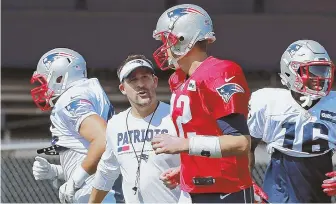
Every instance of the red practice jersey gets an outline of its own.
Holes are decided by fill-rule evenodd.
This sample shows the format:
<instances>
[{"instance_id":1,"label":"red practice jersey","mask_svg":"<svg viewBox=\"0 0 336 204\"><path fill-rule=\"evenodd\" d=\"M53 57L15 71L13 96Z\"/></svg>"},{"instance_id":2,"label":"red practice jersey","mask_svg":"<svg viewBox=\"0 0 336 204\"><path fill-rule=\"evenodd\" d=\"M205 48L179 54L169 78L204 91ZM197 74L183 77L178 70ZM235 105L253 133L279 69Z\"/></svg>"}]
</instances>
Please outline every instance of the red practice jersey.
<instances>
[{"instance_id":1,"label":"red practice jersey","mask_svg":"<svg viewBox=\"0 0 336 204\"><path fill-rule=\"evenodd\" d=\"M250 97L250 92L243 72L239 65L231 61L217 59L213 57L208 57L195 71L186 81L183 71L178 69L170 78L169 81L170 87L173 93L171 100L171 115L175 126L180 137L186 138L200 135L219 136L224 134L217 124L217 119L236 113L247 115L248 111L248 101ZM252 181L248 167L249 163L247 155L239 156L232 156L220 158L211 158L200 156L192 156L187 153L181 153L181 187L183 191L193 193L230 193L239 191L252 186ZM208 185L194 185L193 178L209 178L210 176L215 180L214 184Z\"/></svg>"}]
</instances>

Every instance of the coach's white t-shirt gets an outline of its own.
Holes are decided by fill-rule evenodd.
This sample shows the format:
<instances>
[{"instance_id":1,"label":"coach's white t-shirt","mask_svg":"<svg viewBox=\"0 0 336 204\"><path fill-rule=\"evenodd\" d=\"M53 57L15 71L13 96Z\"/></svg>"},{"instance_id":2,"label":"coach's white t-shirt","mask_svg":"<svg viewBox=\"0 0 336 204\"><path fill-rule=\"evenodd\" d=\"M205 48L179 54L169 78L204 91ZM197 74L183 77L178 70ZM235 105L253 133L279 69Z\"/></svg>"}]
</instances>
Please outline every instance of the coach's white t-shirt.
<instances>
[{"instance_id":1,"label":"coach's white t-shirt","mask_svg":"<svg viewBox=\"0 0 336 204\"><path fill-rule=\"evenodd\" d=\"M112 117L109 121L107 127L107 144L106 149L98 165L97 171L94 179L93 186L97 189L106 191L110 190L120 171L123 177L123 191L126 203L177 203L180 195L180 191L179 187L173 190L168 189L159 178L162 172L170 168L176 167L180 165L180 159L178 154L174 155L162 154L156 155L152 148L151 143L152 138L157 134L167 133L171 135L177 136L177 134L169 113L171 107L161 101L155 113L150 115L143 119L134 117L130 111L130 108ZM137 193L132 189L135 185L138 164L136 156L141 159L140 176ZM152 122L148 123L153 115ZM146 131L148 132L146 138ZM126 120L128 114L128 119Z\"/></svg>"}]
</instances>

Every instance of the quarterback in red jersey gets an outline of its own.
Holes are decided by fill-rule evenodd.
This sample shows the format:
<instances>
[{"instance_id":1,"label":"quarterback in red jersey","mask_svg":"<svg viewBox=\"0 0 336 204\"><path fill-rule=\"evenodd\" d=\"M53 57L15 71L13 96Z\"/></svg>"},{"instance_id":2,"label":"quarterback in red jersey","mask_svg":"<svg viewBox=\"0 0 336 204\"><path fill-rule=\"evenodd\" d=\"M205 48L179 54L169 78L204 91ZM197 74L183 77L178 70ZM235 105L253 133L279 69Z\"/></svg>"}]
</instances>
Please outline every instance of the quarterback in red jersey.
<instances>
[{"instance_id":1,"label":"quarterback in red jersey","mask_svg":"<svg viewBox=\"0 0 336 204\"><path fill-rule=\"evenodd\" d=\"M160 69L176 68L175 73L170 77L169 82L172 91L171 106L171 116L180 137L175 138L166 134L158 135L151 142L156 153L181 154L180 183L184 196L188 195L192 203L216 202L223 203L249 203L253 201L252 179L249 169L249 161L248 156L250 148L250 138L246 120L248 109L248 101L250 97L250 92L243 72L239 65L229 60L221 60L207 55L206 48L208 44L214 42L215 38L211 19L205 10L198 6L189 4L183 4L171 8L164 12L159 19L153 37L158 40L162 41L163 45L153 54L155 60ZM178 184L174 178L173 184L169 183L168 188ZM166 181L175 175L171 175L161 179Z\"/></svg>"}]
</instances>

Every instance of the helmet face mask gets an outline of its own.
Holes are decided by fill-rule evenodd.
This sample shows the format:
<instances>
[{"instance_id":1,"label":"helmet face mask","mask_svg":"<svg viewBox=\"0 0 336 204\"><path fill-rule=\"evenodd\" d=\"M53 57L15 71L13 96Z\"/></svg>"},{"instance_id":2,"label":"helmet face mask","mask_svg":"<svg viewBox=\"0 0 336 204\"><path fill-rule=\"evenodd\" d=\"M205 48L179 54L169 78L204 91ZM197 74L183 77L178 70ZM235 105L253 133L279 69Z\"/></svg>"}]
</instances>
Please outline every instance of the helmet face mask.
<instances>
[{"instance_id":1,"label":"helmet face mask","mask_svg":"<svg viewBox=\"0 0 336 204\"><path fill-rule=\"evenodd\" d=\"M36 87L31 90L31 92L32 98L37 107L41 109L43 111L47 111L51 109L50 100L51 102L53 95L54 97L54 92L48 88L48 84L46 79L44 75L34 73L31 79L31 84L36 84Z\"/></svg>"},{"instance_id":2,"label":"helmet face mask","mask_svg":"<svg viewBox=\"0 0 336 204\"><path fill-rule=\"evenodd\" d=\"M72 50L65 48L56 48L44 54L40 59L38 63L37 68L33 75L31 79L31 83L35 86L31 91L32 98L37 107L44 111L50 110L54 105L53 100L60 96L64 92L75 82L82 79L86 78L86 63L83 57L78 53Z\"/></svg>"},{"instance_id":3,"label":"helmet face mask","mask_svg":"<svg viewBox=\"0 0 336 204\"><path fill-rule=\"evenodd\" d=\"M326 95L323 93L329 93L331 89L333 80L333 73L334 67L331 63L317 62L311 62L307 63L301 64L299 69L298 70L298 74L301 79L303 86L303 90L302 91L313 94L322 96Z\"/></svg>"},{"instance_id":4,"label":"helmet face mask","mask_svg":"<svg viewBox=\"0 0 336 204\"><path fill-rule=\"evenodd\" d=\"M316 100L329 94L333 84L335 67L330 58L326 50L318 43L314 41L310 40L300 40L291 44L286 50L282 56L280 64L281 70L280 77L282 78L281 82L291 90L309 98L312 100Z\"/></svg>"},{"instance_id":5,"label":"helmet face mask","mask_svg":"<svg viewBox=\"0 0 336 204\"><path fill-rule=\"evenodd\" d=\"M178 39L177 36L176 36L170 32L161 32L156 34L155 33L154 37L161 40L162 44L153 54L154 59L160 69L165 70L169 69L171 65L169 57L170 59L172 56L171 48L177 44L178 43Z\"/></svg>"}]
</instances>

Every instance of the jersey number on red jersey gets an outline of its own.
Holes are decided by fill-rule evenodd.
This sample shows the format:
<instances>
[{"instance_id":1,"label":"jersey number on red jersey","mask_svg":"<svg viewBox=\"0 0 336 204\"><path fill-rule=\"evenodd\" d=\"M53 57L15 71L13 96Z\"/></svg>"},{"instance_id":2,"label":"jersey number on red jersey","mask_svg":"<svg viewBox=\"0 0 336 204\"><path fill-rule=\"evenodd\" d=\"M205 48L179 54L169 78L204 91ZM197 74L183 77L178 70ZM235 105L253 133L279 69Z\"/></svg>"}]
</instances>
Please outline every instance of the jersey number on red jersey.
<instances>
[{"instance_id":1,"label":"jersey number on red jersey","mask_svg":"<svg viewBox=\"0 0 336 204\"><path fill-rule=\"evenodd\" d=\"M177 117L175 123L177 125L178 129L178 136L181 137L185 137L184 131L183 128L183 124L185 124L191 121L192 117L190 107L190 101L189 97L185 95L180 95L177 99L175 104L175 102L176 94L172 94L171 101L172 102L171 107L171 114L173 114L173 110L176 108L182 108L182 114ZM187 137L197 134L195 133L186 133Z\"/></svg>"}]
</instances>

